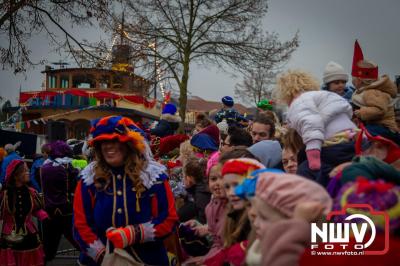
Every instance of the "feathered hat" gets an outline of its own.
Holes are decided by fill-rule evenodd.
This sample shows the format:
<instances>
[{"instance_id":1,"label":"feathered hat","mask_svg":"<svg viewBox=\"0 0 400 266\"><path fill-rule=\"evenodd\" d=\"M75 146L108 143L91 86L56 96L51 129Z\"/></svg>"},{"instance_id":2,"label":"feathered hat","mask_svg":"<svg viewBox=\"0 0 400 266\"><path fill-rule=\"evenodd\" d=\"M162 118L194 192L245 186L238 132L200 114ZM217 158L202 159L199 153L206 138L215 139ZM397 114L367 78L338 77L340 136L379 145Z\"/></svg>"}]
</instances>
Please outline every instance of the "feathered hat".
<instances>
[{"instance_id":1,"label":"feathered hat","mask_svg":"<svg viewBox=\"0 0 400 266\"><path fill-rule=\"evenodd\" d=\"M222 176L226 175L227 174L235 174L245 177L249 176L252 172L256 170L265 168L266 167L256 160L247 158L239 158L237 159L231 159L227 161L224 165L222 169Z\"/></svg>"},{"instance_id":2,"label":"feathered hat","mask_svg":"<svg viewBox=\"0 0 400 266\"><path fill-rule=\"evenodd\" d=\"M192 137L190 141L191 145L201 151L216 151L218 150L218 146L219 144L215 142L215 141L210 135L203 133L198 133Z\"/></svg>"},{"instance_id":3,"label":"feathered hat","mask_svg":"<svg viewBox=\"0 0 400 266\"><path fill-rule=\"evenodd\" d=\"M392 183L380 179L376 180L370 180L361 176L355 181L346 183L341 189L334 201L333 210L340 210L344 209L344 206L348 204L367 204L371 206L374 211L385 211L389 217L389 222L390 232L400 228L400 188ZM382 230L389 229L389 228L385 228L384 220L379 216L371 215L368 211L356 208L347 208L346 211L349 214L365 214L371 218L378 229ZM334 217L334 222L343 222L348 215L339 215Z\"/></svg>"},{"instance_id":4,"label":"feathered hat","mask_svg":"<svg viewBox=\"0 0 400 266\"><path fill-rule=\"evenodd\" d=\"M131 143L135 149L142 153L146 152L145 151L145 133L130 119L126 117L118 116L107 116L109 117L104 117L97 120L93 121L90 131L92 138L89 142L89 146L94 146L94 144L102 141L111 140L117 140L124 143Z\"/></svg>"},{"instance_id":5,"label":"feathered hat","mask_svg":"<svg viewBox=\"0 0 400 266\"><path fill-rule=\"evenodd\" d=\"M245 178L242 183L235 187L235 194L239 197L243 199L249 199L255 196L257 183L259 174L267 172L270 173L276 173L281 174L285 173L282 170L273 168L264 168L266 169L261 169L253 171L250 175Z\"/></svg>"},{"instance_id":6,"label":"feathered hat","mask_svg":"<svg viewBox=\"0 0 400 266\"><path fill-rule=\"evenodd\" d=\"M182 134L176 134L178 135L173 135L165 137L164 137L159 140L158 147L151 147L157 152L154 152L155 156L162 156L167 154L175 149L180 147L180 144L189 139L190 138L186 135Z\"/></svg>"},{"instance_id":7,"label":"feathered hat","mask_svg":"<svg viewBox=\"0 0 400 266\"><path fill-rule=\"evenodd\" d=\"M210 125L198 133L203 133L208 135L214 140L217 145L219 145L220 141L220 131L218 127L216 125L212 124Z\"/></svg>"}]
</instances>

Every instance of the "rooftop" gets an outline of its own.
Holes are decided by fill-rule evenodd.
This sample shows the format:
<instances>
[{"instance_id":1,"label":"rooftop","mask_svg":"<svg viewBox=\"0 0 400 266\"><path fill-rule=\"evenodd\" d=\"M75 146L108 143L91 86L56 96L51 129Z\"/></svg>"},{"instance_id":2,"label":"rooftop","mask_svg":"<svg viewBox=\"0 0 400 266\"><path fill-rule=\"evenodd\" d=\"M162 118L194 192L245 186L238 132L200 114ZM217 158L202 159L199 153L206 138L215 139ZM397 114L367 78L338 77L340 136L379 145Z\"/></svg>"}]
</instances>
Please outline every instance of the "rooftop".
<instances>
[{"instance_id":1,"label":"rooftop","mask_svg":"<svg viewBox=\"0 0 400 266\"><path fill-rule=\"evenodd\" d=\"M187 100L187 110L193 112L211 112L219 110L222 108L222 102L210 101L205 100L200 97L196 96L193 96ZM251 109L244 106L244 105L237 103L235 103L234 108L242 114L247 113L247 114L251 113Z\"/></svg>"}]
</instances>

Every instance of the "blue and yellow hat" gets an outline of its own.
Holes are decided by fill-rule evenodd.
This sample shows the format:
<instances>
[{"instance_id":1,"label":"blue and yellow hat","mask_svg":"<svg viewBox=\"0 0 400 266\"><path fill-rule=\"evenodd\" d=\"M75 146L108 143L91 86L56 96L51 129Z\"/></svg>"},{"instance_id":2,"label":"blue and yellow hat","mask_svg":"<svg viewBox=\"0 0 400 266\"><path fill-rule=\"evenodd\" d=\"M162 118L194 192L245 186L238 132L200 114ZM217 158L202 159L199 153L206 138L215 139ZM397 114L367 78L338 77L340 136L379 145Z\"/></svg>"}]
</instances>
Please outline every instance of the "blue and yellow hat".
<instances>
[{"instance_id":1,"label":"blue and yellow hat","mask_svg":"<svg viewBox=\"0 0 400 266\"><path fill-rule=\"evenodd\" d=\"M258 175L261 173L267 172L272 173L284 173L282 170L273 168L265 168L263 169L259 169L252 172L248 177L244 179L244 181L235 188L235 194L239 197L243 199L249 199L255 196L256 187L258 179Z\"/></svg>"},{"instance_id":2,"label":"blue and yellow hat","mask_svg":"<svg viewBox=\"0 0 400 266\"><path fill-rule=\"evenodd\" d=\"M92 138L89 142L89 146L94 146L94 144L102 141L111 140L117 140L124 143L131 143L133 147L142 153L144 153L145 149L145 134L130 118L119 116L108 116L92 121L92 126L90 131Z\"/></svg>"}]
</instances>

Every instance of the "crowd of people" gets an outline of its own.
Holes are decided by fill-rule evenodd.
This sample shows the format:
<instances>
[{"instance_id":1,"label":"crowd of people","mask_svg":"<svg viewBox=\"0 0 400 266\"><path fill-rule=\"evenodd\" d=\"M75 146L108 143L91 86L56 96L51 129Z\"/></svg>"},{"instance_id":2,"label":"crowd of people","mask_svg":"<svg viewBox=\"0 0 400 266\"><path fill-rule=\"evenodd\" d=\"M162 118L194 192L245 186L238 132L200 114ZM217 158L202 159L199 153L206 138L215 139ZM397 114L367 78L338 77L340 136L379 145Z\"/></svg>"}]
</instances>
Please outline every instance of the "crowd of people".
<instances>
[{"instance_id":1,"label":"crowd of people","mask_svg":"<svg viewBox=\"0 0 400 266\"><path fill-rule=\"evenodd\" d=\"M16 151L21 143L7 145L0 150L1 213L0 265L43 265L55 258L62 235L80 252L79 261L80 265L285 265L330 265L366 262L376 265L395 265L400 258L400 137L399 128L394 109L398 88L386 75L379 76L377 64L363 58L360 48L356 42L352 73L352 87L348 86L349 76L339 64L329 61L324 72L322 87L314 76L303 70L288 70L277 77L276 100L289 106L285 116L278 117L273 108L275 101L263 100L257 105L258 114L250 119L240 114L234 109L234 100L227 95L221 99L221 110L213 118L200 113L190 134L177 133L181 119L176 115L177 107L170 103L165 104L160 121L151 128L143 128L127 117L117 116L103 117L92 122L89 139L80 152L74 152L74 142L56 141L42 146L42 154L36 158L30 169ZM312 256L310 245L311 223L321 223L331 211L339 211L350 203L369 204L376 211L388 212L389 228L380 220L371 216L377 228L377 243L383 243L385 229L390 233L390 245L387 254L380 256ZM336 216L334 222L342 222L346 216Z\"/></svg>"}]
</instances>

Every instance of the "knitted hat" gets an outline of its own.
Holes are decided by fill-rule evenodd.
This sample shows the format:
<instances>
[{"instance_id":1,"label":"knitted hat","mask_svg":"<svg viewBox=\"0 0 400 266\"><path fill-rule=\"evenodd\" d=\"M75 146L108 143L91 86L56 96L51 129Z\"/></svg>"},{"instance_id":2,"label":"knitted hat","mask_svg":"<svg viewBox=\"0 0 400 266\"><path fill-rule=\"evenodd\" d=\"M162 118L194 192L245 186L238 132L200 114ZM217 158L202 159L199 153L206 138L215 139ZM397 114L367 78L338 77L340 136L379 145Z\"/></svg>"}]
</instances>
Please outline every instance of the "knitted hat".
<instances>
[{"instance_id":1,"label":"knitted hat","mask_svg":"<svg viewBox=\"0 0 400 266\"><path fill-rule=\"evenodd\" d=\"M109 140L117 140L121 142L127 142L132 143L134 148L143 153L145 150L145 145L144 132L130 119L126 117L118 116L109 116L100 119L93 122L93 127L89 130L93 138L89 141L89 145L94 146L94 144L102 141Z\"/></svg>"},{"instance_id":2,"label":"knitted hat","mask_svg":"<svg viewBox=\"0 0 400 266\"><path fill-rule=\"evenodd\" d=\"M330 212L332 205L332 201L329 195L326 191L324 187L313 181L296 175L271 173L263 172L259 174L256 190L256 195L269 205L289 217L293 217L295 208L299 203L306 202L320 202L324 207L324 214L326 215Z\"/></svg>"},{"instance_id":3,"label":"knitted hat","mask_svg":"<svg viewBox=\"0 0 400 266\"><path fill-rule=\"evenodd\" d=\"M343 67L337 63L332 61L330 61L326 66L323 75L323 83L326 84L327 84L333 81L341 80L348 81L348 76Z\"/></svg>"},{"instance_id":4,"label":"knitted hat","mask_svg":"<svg viewBox=\"0 0 400 266\"><path fill-rule=\"evenodd\" d=\"M266 110L272 110L273 108L273 102L267 99L264 99L257 103L257 107L260 108L265 111Z\"/></svg>"},{"instance_id":5,"label":"knitted hat","mask_svg":"<svg viewBox=\"0 0 400 266\"><path fill-rule=\"evenodd\" d=\"M215 141L210 135L202 133L197 133L199 134L194 135L190 141L191 145L203 151L217 151L218 149L218 145Z\"/></svg>"},{"instance_id":6,"label":"knitted hat","mask_svg":"<svg viewBox=\"0 0 400 266\"><path fill-rule=\"evenodd\" d=\"M49 154L52 159L68 157L72 157L73 156L73 152L69 145L65 142L60 140L58 141L56 141L50 144L50 154Z\"/></svg>"},{"instance_id":7,"label":"knitted hat","mask_svg":"<svg viewBox=\"0 0 400 266\"><path fill-rule=\"evenodd\" d=\"M226 175L227 174L237 174L241 176L243 176L243 178L250 176L250 175L254 170L263 169L265 168L265 166L256 160L247 158L240 158L236 159L231 159L226 162L223 166L222 171L222 176Z\"/></svg>"},{"instance_id":8,"label":"knitted hat","mask_svg":"<svg viewBox=\"0 0 400 266\"><path fill-rule=\"evenodd\" d=\"M264 140L254 144L250 147L248 149L252 154L258 158L265 167L269 168L273 168L280 164L282 160L282 149L280 143L277 141L268 140Z\"/></svg>"},{"instance_id":9,"label":"knitted hat","mask_svg":"<svg viewBox=\"0 0 400 266\"><path fill-rule=\"evenodd\" d=\"M357 40L356 39L354 46L353 64L352 67L352 75L353 77L357 77L363 79L377 79L378 77L378 66L375 65L374 67L367 68L360 66L360 62L362 66L362 61L364 61L364 58L363 53L359 44Z\"/></svg>"},{"instance_id":10,"label":"knitted hat","mask_svg":"<svg viewBox=\"0 0 400 266\"><path fill-rule=\"evenodd\" d=\"M17 159L13 159L8 165L6 169L5 179L4 180L5 184L7 184L9 182L11 177L14 173L17 167L24 163L24 161Z\"/></svg>"},{"instance_id":11,"label":"knitted hat","mask_svg":"<svg viewBox=\"0 0 400 266\"><path fill-rule=\"evenodd\" d=\"M400 187L396 186L393 184L380 179L378 180L369 180L363 177L359 177L355 182L349 182L344 185L335 199L334 202L333 210L343 210L346 204L368 204L376 211L385 211L389 216L390 231L392 231L400 228ZM346 217L350 214L364 214L371 218L378 229L385 229L385 225L381 216L370 215L368 211L356 208L346 209L348 214L335 216L333 220L336 222L343 222Z\"/></svg>"},{"instance_id":12,"label":"knitted hat","mask_svg":"<svg viewBox=\"0 0 400 266\"><path fill-rule=\"evenodd\" d=\"M330 180L327 190L334 199L338 193L343 185L349 182L354 182L360 176L371 180L375 180L379 178L384 180L384 181L393 183L400 186L400 173L397 169L390 165L374 157L370 156L357 156L353 159L351 164L343 169L343 170Z\"/></svg>"},{"instance_id":13,"label":"knitted hat","mask_svg":"<svg viewBox=\"0 0 400 266\"><path fill-rule=\"evenodd\" d=\"M223 104L229 107L233 107L234 103L234 101L232 97L228 96L224 96L221 101L222 101Z\"/></svg>"},{"instance_id":14,"label":"knitted hat","mask_svg":"<svg viewBox=\"0 0 400 266\"><path fill-rule=\"evenodd\" d=\"M219 152L216 152L212 154L209 158L207 162L206 172L206 176L208 177L210 173L211 168L218 164L219 160L220 154Z\"/></svg>"},{"instance_id":15,"label":"knitted hat","mask_svg":"<svg viewBox=\"0 0 400 266\"><path fill-rule=\"evenodd\" d=\"M357 177L362 176L367 179L374 180L379 178L384 180L384 181L393 183L400 186L400 172L398 171L392 166L374 157L370 156L362 156L355 158L350 166L344 168L340 179L342 184L344 184L348 182L352 182L356 181Z\"/></svg>"},{"instance_id":16,"label":"knitted hat","mask_svg":"<svg viewBox=\"0 0 400 266\"><path fill-rule=\"evenodd\" d=\"M162 114L168 114L175 115L175 114L177 111L177 109L175 105L170 103L169 103L165 105L162 111Z\"/></svg>"}]
</instances>

